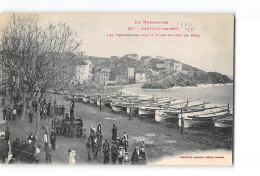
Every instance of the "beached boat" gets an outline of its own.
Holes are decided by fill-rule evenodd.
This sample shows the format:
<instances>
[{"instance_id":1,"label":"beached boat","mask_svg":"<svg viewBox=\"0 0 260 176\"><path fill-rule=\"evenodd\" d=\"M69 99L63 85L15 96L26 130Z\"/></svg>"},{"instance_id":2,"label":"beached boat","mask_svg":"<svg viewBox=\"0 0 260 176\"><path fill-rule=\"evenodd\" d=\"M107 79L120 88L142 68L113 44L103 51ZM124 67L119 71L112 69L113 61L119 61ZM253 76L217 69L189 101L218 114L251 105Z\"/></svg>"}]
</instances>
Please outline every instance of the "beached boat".
<instances>
[{"instance_id":1,"label":"beached boat","mask_svg":"<svg viewBox=\"0 0 260 176\"><path fill-rule=\"evenodd\" d=\"M111 109L115 112L120 112L128 110L127 109L127 105L125 104L119 103L115 103L117 104L112 103L111 105Z\"/></svg>"},{"instance_id":2,"label":"beached boat","mask_svg":"<svg viewBox=\"0 0 260 176\"><path fill-rule=\"evenodd\" d=\"M224 118L216 119L214 119L214 126L218 128L232 128L233 126L233 115L231 115Z\"/></svg>"},{"instance_id":3,"label":"beached boat","mask_svg":"<svg viewBox=\"0 0 260 176\"><path fill-rule=\"evenodd\" d=\"M206 109L202 111L192 112L183 113L179 114L179 125L181 128L181 123L182 117L184 120L184 127L186 128L193 127L198 126L196 127L207 126L214 126L214 122L213 119L219 119L224 118L230 115L230 111L229 110L226 106L221 106L223 107L204 108Z\"/></svg>"}]
</instances>

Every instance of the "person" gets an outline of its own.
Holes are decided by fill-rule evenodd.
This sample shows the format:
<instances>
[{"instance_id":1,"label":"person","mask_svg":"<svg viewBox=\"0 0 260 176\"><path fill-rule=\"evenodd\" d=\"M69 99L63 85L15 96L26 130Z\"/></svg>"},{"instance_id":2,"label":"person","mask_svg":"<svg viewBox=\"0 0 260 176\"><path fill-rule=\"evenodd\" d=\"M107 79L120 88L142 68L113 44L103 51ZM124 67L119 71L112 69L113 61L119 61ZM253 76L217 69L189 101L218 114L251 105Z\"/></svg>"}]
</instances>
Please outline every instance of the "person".
<instances>
[{"instance_id":1,"label":"person","mask_svg":"<svg viewBox=\"0 0 260 176\"><path fill-rule=\"evenodd\" d=\"M73 107L71 107L70 112L70 122L74 122L75 118L74 120L74 111Z\"/></svg>"},{"instance_id":2,"label":"person","mask_svg":"<svg viewBox=\"0 0 260 176\"><path fill-rule=\"evenodd\" d=\"M5 140L8 142L10 139L10 134L9 127L7 125L5 132Z\"/></svg>"},{"instance_id":3,"label":"person","mask_svg":"<svg viewBox=\"0 0 260 176\"><path fill-rule=\"evenodd\" d=\"M115 142L116 141L112 141L111 152L112 163L115 165L118 158L118 147Z\"/></svg>"},{"instance_id":4,"label":"person","mask_svg":"<svg viewBox=\"0 0 260 176\"><path fill-rule=\"evenodd\" d=\"M18 139L17 137L15 142L13 142L12 147L12 151L13 157L16 161L17 160L20 154L20 142L19 137Z\"/></svg>"},{"instance_id":5,"label":"person","mask_svg":"<svg viewBox=\"0 0 260 176\"><path fill-rule=\"evenodd\" d=\"M7 110L5 106L3 110L2 109L3 116L3 120L6 120L6 116Z\"/></svg>"},{"instance_id":6,"label":"person","mask_svg":"<svg viewBox=\"0 0 260 176\"><path fill-rule=\"evenodd\" d=\"M51 164L52 163L51 156L51 150L49 146L47 144L46 152L45 163L47 164Z\"/></svg>"},{"instance_id":7,"label":"person","mask_svg":"<svg viewBox=\"0 0 260 176\"><path fill-rule=\"evenodd\" d=\"M184 120L183 116L182 118L181 116L181 134L184 135L185 133Z\"/></svg>"},{"instance_id":8,"label":"person","mask_svg":"<svg viewBox=\"0 0 260 176\"><path fill-rule=\"evenodd\" d=\"M39 144L36 148L34 156L35 161L34 159L34 163L36 164L39 164L40 158L40 154L41 150L39 149L41 149L41 145Z\"/></svg>"},{"instance_id":9,"label":"person","mask_svg":"<svg viewBox=\"0 0 260 176\"><path fill-rule=\"evenodd\" d=\"M139 163L142 165L146 165L146 156L145 151L143 147L141 147L141 150L139 156Z\"/></svg>"},{"instance_id":10,"label":"person","mask_svg":"<svg viewBox=\"0 0 260 176\"><path fill-rule=\"evenodd\" d=\"M56 133L52 130L50 136L50 142L53 150L57 149L56 148L56 137L57 137Z\"/></svg>"},{"instance_id":11,"label":"person","mask_svg":"<svg viewBox=\"0 0 260 176\"><path fill-rule=\"evenodd\" d=\"M28 140L28 143L25 148L26 156L26 161L25 159L26 163L30 164L34 162L35 147L33 143L32 144L32 140Z\"/></svg>"},{"instance_id":12,"label":"person","mask_svg":"<svg viewBox=\"0 0 260 176\"><path fill-rule=\"evenodd\" d=\"M31 140L34 145L36 141L36 139L34 135L32 131L28 137L28 140Z\"/></svg>"},{"instance_id":13,"label":"person","mask_svg":"<svg viewBox=\"0 0 260 176\"><path fill-rule=\"evenodd\" d=\"M102 133L101 130L101 125L100 123L97 127L97 131L98 133Z\"/></svg>"},{"instance_id":14,"label":"person","mask_svg":"<svg viewBox=\"0 0 260 176\"><path fill-rule=\"evenodd\" d=\"M44 134L44 138L43 141L45 145L45 151L47 151L48 145L48 140L47 129Z\"/></svg>"},{"instance_id":15,"label":"person","mask_svg":"<svg viewBox=\"0 0 260 176\"><path fill-rule=\"evenodd\" d=\"M9 121L11 120L12 111L10 107L8 105L6 116L6 120Z\"/></svg>"},{"instance_id":16,"label":"person","mask_svg":"<svg viewBox=\"0 0 260 176\"><path fill-rule=\"evenodd\" d=\"M103 147L104 159L104 164L108 164L109 162L110 148L109 144L106 138L104 145L103 143Z\"/></svg>"},{"instance_id":17,"label":"person","mask_svg":"<svg viewBox=\"0 0 260 176\"><path fill-rule=\"evenodd\" d=\"M75 105L74 98L73 96L73 100L71 102L71 108L73 109Z\"/></svg>"},{"instance_id":18,"label":"person","mask_svg":"<svg viewBox=\"0 0 260 176\"><path fill-rule=\"evenodd\" d=\"M91 129L90 130L90 134L95 134L96 131L95 126L96 125L92 125Z\"/></svg>"},{"instance_id":19,"label":"person","mask_svg":"<svg viewBox=\"0 0 260 176\"><path fill-rule=\"evenodd\" d=\"M2 105L5 105L5 99L6 98L2 97Z\"/></svg>"},{"instance_id":20,"label":"person","mask_svg":"<svg viewBox=\"0 0 260 176\"><path fill-rule=\"evenodd\" d=\"M99 96L100 109L100 113L101 112L102 108L101 104L102 102L101 96Z\"/></svg>"},{"instance_id":21,"label":"person","mask_svg":"<svg viewBox=\"0 0 260 176\"><path fill-rule=\"evenodd\" d=\"M139 163L139 149L137 146L133 153L131 157L131 164L134 165L138 165Z\"/></svg>"},{"instance_id":22,"label":"person","mask_svg":"<svg viewBox=\"0 0 260 176\"><path fill-rule=\"evenodd\" d=\"M12 111L12 120L16 120L17 112L15 107Z\"/></svg>"},{"instance_id":23,"label":"person","mask_svg":"<svg viewBox=\"0 0 260 176\"><path fill-rule=\"evenodd\" d=\"M8 157L8 153L9 149L8 143L5 139L5 137L6 136L2 135L0 137L0 162L5 163L5 159Z\"/></svg>"},{"instance_id":24,"label":"person","mask_svg":"<svg viewBox=\"0 0 260 176\"><path fill-rule=\"evenodd\" d=\"M124 163L124 165L129 165L129 156L128 152L125 152Z\"/></svg>"},{"instance_id":25,"label":"person","mask_svg":"<svg viewBox=\"0 0 260 176\"><path fill-rule=\"evenodd\" d=\"M61 115L64 115L65 111L65 109L64 105L62 105L61 110Z\"/></svg>"},{"instance_id":26,"label":"person","mask_svg":"<svg viewBox=\"0 0 260 176\"><path fill-rule=\"evenodd\" d=\"M98 149L98 139L95 135L92 146L93 158L94 160L97 159Z\"/></svg>"},{"instance_id":27,"label":"person","mask_svg":"<svg viewBox=\"0 0 260 176\"><path fill-rule=\"evenodd\" d=\"M123 161L125 156L125 151L122 145L121 147L120 145L118 153L118 157L119 165L123 165Z\"/></svg>"},{"instance_id":28,"label":"person","mask_svg":"<svg viewBox=\"0 0 260 176\"><path fill-rule=\"evenodd\" d=\"M25 150L27 145L26 141L23 140L19 149L20 151L20 159L21 163L25 163L26 161L26 154Z\"/></svg>"},{"instance_id":29,"label":"person","mask_svg":"<svg viewBox=\"0 0 260 176\"><path fill-rule=\"evenodd\" d=\"M88 155L88 159L86 160L91 161L92 161L91 148L91 146L90 141L87 141L86 146L87 153Z\"/></svg>"},{"instance_id":30,"label":"person","mask_svg":"<svg viewBox=\"0 0 260 176\"><path fill-rule=\"evenodd\" d=\"M32 123L33 117L33 113L30 109L28 114L30 121L30 123Z\"/></svg>"},{"instance_id":31,"label":"person","mask_svg":"<svg viewBox=\"0 0 260 176\"><path fill-rule=\"evenodd\" d=\"M144 141L141 141L141 146L144 150L145 149L145 145Z\"/></svg>"},{"instance_id":32,"label":"person","mask_svg":"<svg viewBox=\"0 0 260 176\"><path fill-rule=\"evenodd\" d=\"M69 165L75 165L76 163L75 159L76 153L74 149L70 150L68 150L69 155L68 153L69 157Z\"/></svg>"},{"instance_id":33,"label":"person","mask_svg":"<svg viewBox=\"0 0 260 176\"><path fill-rule=\"evenodd\" d=\"M126 152L128 148L128 139L129 139L127 134L126 133L125 131L124 134L123 138L124 148Z\"/></svg>"},{"instance_id":34,"label":"person","mask_svg":"<svg viewBox=\"0 0 260 176\"><path fill-rule=\"evenodd\" d=\"M115 124L113 124L112 133L112 140L115 141L116 141L117 137L117 126L116 128Z\"/></svg>"}]
</instances>

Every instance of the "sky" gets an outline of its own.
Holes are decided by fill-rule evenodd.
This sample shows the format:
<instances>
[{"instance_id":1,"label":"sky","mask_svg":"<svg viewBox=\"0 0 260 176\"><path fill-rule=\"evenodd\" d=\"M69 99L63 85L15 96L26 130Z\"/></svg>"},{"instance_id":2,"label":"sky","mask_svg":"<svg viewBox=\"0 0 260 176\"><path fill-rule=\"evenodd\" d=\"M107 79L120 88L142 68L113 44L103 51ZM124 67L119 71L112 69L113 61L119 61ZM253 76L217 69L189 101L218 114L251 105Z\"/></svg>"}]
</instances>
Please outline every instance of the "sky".
<instances>
[{"instance_id":1,"label":"sky","mask_svg":"<svg viewBox=\"0 0 260 176\"><path fill-rule=\"evenodd\" d=\"M83 43L81 47L82 51L87 55L92 56L106 57L117 56L121 57L127 54L138 54L139 57L149 55L153 57L160 56L171 58L206 71L215 71L229 76L233 76L234 31L234 16L230 14L223 15L205 14L103 14L95 13L89 14L79 13L55 14L47 13L40 13L35 15L39 18L40 25L45 25L52 23L64 22L77 32ZM178 27L178 30L169 31L161 30L139 30L143 27L158 27L162 28L173 27ZM0 27L5 26L11 14L0 14ZM150 37L116 37L115 34L146 34ZM160 37L154 36L157 34L183 34L188 34L189 37ZM169 24L143 24L143 20L152 21L167 21ZM179 24L186 24L195 30L191 32L185 31L184 27ZM200 37L190 37L191 33ZM133 27L137 30L129 30L128 27ZM141 24L136 24L135 21L141 21ZM106 36L113 33L113 37ZM16 14L19 15L29 15L27 14ZM149 34L153 34L152 38Z\"/></svg>"}]
</instances>

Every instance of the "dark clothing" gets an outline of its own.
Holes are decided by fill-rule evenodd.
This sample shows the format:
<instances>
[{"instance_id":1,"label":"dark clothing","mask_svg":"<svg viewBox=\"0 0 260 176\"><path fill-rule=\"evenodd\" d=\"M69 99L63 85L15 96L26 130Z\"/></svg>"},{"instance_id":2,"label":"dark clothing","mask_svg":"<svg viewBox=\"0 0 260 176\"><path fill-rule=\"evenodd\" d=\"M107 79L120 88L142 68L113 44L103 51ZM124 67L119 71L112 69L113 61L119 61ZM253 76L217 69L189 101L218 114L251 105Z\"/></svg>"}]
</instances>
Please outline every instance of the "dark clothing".
<instances>
[{"instance_id":1,"label":"dark clothing","mask_svg":"<svg viewBox=\"0 0 260 176\"><path fill-rule=\"evenodd\" d=\"M132 165L136 165L139 164L139 156L136 150L135 150L132 155L131 159L131 163Z\"/></svg>"},{"instance_id":2,"label":"dark clothing","mask_svg":"<svg viewBox=\"0 0 260 176\"><path fill-rule=\"evenodd\" d=\"M117 127L114 126L112 129L112 140L115 141L117 137Z\"/></svg>"},{"instance_id":3,"label":"dark clothing","mask_svg":"<svg viewBox=\"0 0 260 176\"><path fill-rule=\"evenodd\" d=\"M8 141L9 141L10 137L10 131L9 130L5 130L5 140Z\"/></svg>"},{"instance_id":4,"label":"dark clothing","mask_svg":"<svg viewBox=\"0 0 260 176\"><path fill-rule=\"evenodd\" d=\"M46 156L45 160L46 164L51 164L51 150L48 146L46 152Z\"/></svg>"},{"instance_id":5,"label":"dark clothing","mask_svg":"<svg viewBox=\"0 0 260 176\"><path fill-rule=\"evenodd\" d=\"M146 155L144 151L140 151L139 158L139 164L144 165L146 164Z\"/></svg>"},{"instance_id":6,"label":"dark clothing","mask_svg":"<svg viewBox=\"0 0 260 176\"><path fill-rule=\"evenodd\" d=\"M52 148L54 151L56 148L56 138L57 136L55 132L53 130L50 135L50 140Z\"/></svg>"},{"instance_id":7,"label":"dark clothing","mask_svg":"<svg viewBox=\"0 0 260 176\"><path fill-rule=\"evenodd\" d=\"M115 144L113 144L111 148L111 156L113 164L117 164L116 163L118 156L118 146Z\"/></svg>"},{"instance_id":8,"label":"dark clothing","mask_svg":"<svg viewBox=\"0 0 260 176\"><path fill-rule=\"evenodd\" d=\"M5 107L2 112L3 112L3 120L6 120L6 115L7 111Z\"/></svg>"},{"instance_id":9,"label":"dark clothing","mask_svg":"<svg viewBox=\"0 0 260 176\"><path fill-rule=\"evenodd\" d=\"M33 112L31 110L28 115L30 120L30 123L32 123L33 117Z\"/></svg>"},{"instance_id":10,"label":"dark clothing","mask_svg":"<svg viewBox=\"0 0 260 176\"><path fill-rule=\"evenodd\" d=\"M30 143L29 145L28 143L25 149L26 153L26 161L25 159L26 163L33 163L34 161L34 159L35 147L33 143Z\"/></svg>"},{"instance_id":11,"label":"dark clothing","mask_svg":"<svg viewBox=\"0 0 260 176\"><path fill-rule=\"evenodd\" d=\"M9 157L8 156L8 153L9 149L8 142L4 139L0 139L0 162L5 163L5 158Z\"/></svg>"},{"instance_id":12,"label":"dark clothing","mask_svg":"<svg viewBox=\"0 0 260 176\"><path fill-rule=\"evenodd\" d=\"M25 151L27 143L26 145L26 143L22 143L19 149L20 151L20 161L23 163L27 162L26 161L26 155Z\"/></svg>"},{"instance_id":13,"label":"dark clothing","mask_svg":"<svg viewBox=\"0 0 260 176\"><path fill-rule=\"evenodd\" d=\"M20 154L20 149L19 151L20 147L20 142L18 141L14 141L16 142L13 142L12 146L12 150L13 158L16 158L17 159Z\"/></svg>"},{"instance_id":14,"label":"dark clothing","mask_svg":"<svg viewBox=\"0 0 260 176\"><path fill-rule=\"evenodd\" d=\"M105 142L103 146L104 160L104 164L108 164L109 163L109 159L110 151L109 143Z\"/></svg>"},{"instance_id":15,"label":"dark clothing","mask_svg":"<svg viewBox=\"0 0 260 176\"><path fill-rule=\"evenodd\" d=\"M30 135L28 138L28 140L31 140L33 144L36 142L36 139L34 135Z\"/></svg>"}]
</instances>

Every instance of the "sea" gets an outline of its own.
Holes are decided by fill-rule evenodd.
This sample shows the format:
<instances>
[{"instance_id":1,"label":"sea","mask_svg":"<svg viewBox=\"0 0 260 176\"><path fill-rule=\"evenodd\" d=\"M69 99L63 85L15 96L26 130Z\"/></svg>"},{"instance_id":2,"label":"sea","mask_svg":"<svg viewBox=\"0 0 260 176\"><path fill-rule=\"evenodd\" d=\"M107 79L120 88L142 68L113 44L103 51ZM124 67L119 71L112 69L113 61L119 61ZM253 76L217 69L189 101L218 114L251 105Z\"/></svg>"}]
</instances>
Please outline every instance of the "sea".
<instances>
[{"instance_id":1,"label":"sea","mask_svg":"<svg viewBox=\"0 0 260 176\"><path fill-rule=\"evenodd\" d=\"M220 105L228 105L233 108L234 92L234 88L233 84L202 84L195 87L174 87L167 89L142 89L142 84L133 84L135 85L130 85L126 86L122 89L122 93L124 94L128 94L142 96L157 97L168 97L172 99L180 99L203 100L213 104Z\"/></svg>"}]
</instances>

